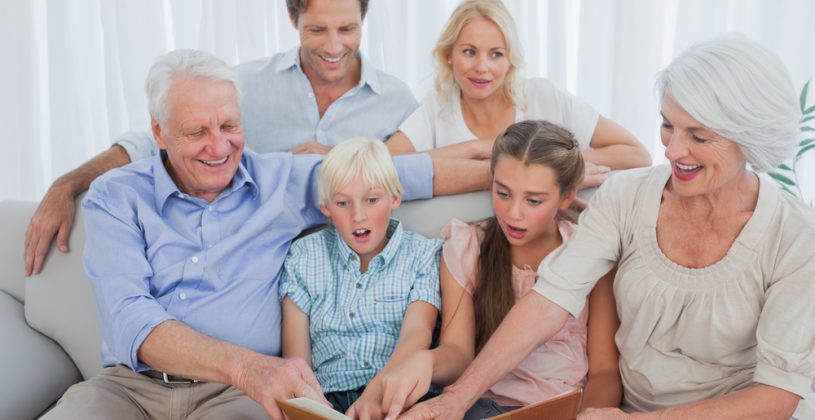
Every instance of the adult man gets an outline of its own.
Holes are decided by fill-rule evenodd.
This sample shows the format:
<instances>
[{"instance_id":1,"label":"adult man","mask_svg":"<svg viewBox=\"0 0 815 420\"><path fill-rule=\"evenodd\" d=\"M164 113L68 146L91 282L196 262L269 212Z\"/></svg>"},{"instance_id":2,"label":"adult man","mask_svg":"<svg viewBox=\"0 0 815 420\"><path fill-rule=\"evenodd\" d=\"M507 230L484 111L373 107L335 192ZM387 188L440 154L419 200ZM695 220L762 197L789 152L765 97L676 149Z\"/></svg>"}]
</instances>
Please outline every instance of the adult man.
<instances>
[{"instance_id":1,"label":"adult man","mask_svg":"<svg viewBox=\"0 0 815 420\"><path fill-rule=\"evenodd\" d=\"M356 135L384 139L394 133L399 125L416 107L416 102L406 85L394 77L377 70L359 52L362 22L367 11L368 0L286 0L291 21L300 34L301 47L268 58L243 64L236 67L245 88L242 109L246 142L254 151L263 152L291 150L296 153L324 153L332 146L345 139ZM116 145L57 180L48 191L34 215L26 233L25 248L25 275L39 274L52 239L56 236L57 249L68 252L67 241L73 221L75 197L87 189L91 181L108 170L157 153L151 134L144 132L130 132L120 136Z\"/></svg>"},{"instance_id":2,"label":"adult man","mask_svg":"<svg viewBox=\"0 0 815 420\"><path fill-rule=\"evenodd\" d=\"M87 237L84 263L94 291L103 333L102 359L106 368L97 376L70 388L46 418L134 417L179 418L283 418L274 399L305 396L324 402L318 383L305 363L275 358L280 352L280 308L277 298L277 279L290 243L301 230L323 222L315 192L320 156L278 153L262 155L244 149L237 76L225 63L203 52L183 50L162 55L151 69L146 83L153 134L162 153L108 173L93 183L82 205L86 216ZM396 160L407 195L414 198L429 197L431 185L438 192L454 192L463 188L458 180L445 184L446 170L469 182L471 188L483 187L489 175L483 162L459 162L480 172L472 173L458 167L438 165L438 172L427 155L414 155Z\"/></svg>"}]
</instances>

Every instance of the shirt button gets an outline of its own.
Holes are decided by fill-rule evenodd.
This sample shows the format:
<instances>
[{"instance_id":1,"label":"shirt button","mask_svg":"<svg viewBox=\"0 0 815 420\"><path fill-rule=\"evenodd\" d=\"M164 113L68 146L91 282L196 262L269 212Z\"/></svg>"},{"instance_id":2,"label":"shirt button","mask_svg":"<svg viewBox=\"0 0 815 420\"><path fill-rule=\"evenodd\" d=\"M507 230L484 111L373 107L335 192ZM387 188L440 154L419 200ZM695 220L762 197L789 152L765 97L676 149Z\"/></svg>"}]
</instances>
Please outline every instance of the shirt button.
<instances>
[{"instance_id":1,"label":"shirt button","mask_svg":"<svg viewBox=\"0 0 815 420\"><path fill-rule=\"evenodd\" d=\"M179 298L182 300L185 300L187 297L186 293L182 292L179 294Z\"/></svg>"},{"instance_id":2,"label":"shirt button","mask_svg":"<svg viewBox=\"0 0 815 420\"><path fill-rule=\"evenodd\" d=\"M361 283L356 283L356 288L359 289L362 287Z\"/></svg>"},{"instance_id":3,"label":"shirt button","mask_svg":"<svg viewBox=\"0 0 815 420\"><path fill-rule=\"evenodd\" d=\"M350 312L349 317L352 319L354 319L356 315L355 312Z\"/></svg>"},{"instance_id":4,"label":"shirt button","mask_svg":"<svg viewBox=\"0 0 815 420\"><path fill-rule=\"evenodd\" d=\"M208 206L207 209L207 210L211 212L212 210L213 212L213 208L212 206Z\"/></svg>"},{"instance_id":5,"label":"shirt button","mask_svg":"<svg viewBox=\"0 0 815 420\"><path fill-rule=\"evenodd\" d=\"M214 246L212 244L208 244L207 247L207 248L211 248Z\"/></svg>"},{"instance_id":6,"label":"shirt button","mask_svg":"<svg viewBox=\"0 0 815 420\"><path fill-rule=\"evenodd\" d=\"M356 255L352 255L351 258L352 260L356 261L357 257Z\"/></svg>"},{"instance_id":7,"label":"shirt button","mask_svg":"<svg viewBox=\"0 0 815 420\"><path fill-rule=\"evenodd\" d=\"M370 368L371 366L369 362L365 361L363 364L364 367L366 368Z\"/></svg>"},{"instance_id":8,"label":"shirt button","mask_svg":"<svg viewBox=\"0 0 815 420\"><path fill-rule=\"evenodd\" d=\"M178 193L178 197L183 199L186 198L185 194L181 193Z\"/></svg>"},{"instance_id":9,"label":"shirt button","mask_svg":"<svg viewBox=\"0 0 815 420\"><path fill-rule=\"evenodd\" d=\"M191 260L193 263L197 263L199 260L200 259L196 256L193 256L191 259Z\"/></svg>"}]
</instances>

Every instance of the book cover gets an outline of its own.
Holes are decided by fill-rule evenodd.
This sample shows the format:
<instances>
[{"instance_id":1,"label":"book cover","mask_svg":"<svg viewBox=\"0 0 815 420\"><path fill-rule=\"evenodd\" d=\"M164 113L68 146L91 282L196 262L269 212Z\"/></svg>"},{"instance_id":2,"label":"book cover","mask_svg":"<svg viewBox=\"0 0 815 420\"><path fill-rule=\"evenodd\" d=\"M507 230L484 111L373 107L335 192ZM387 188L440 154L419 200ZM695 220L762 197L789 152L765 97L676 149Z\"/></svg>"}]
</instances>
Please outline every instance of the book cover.
<instances>
[{"instance_id":1,"label":"book cover","mask_svg":"<svg viewBox=\"0 0 815 420\"><path fill-rule=\"evenodd\" d=\"M493 417L487 420L575 420L578 412L582 394L582 389L577 389L556 396L541 402L524 407ZM283 401L278 399L279 406L290 420L351 420L346 415L307 398L301 397Z\"/></svg>"},{"instance_id":2,"label":"book cover","mask_svg":"<svg viewBox=\"0 0 815 420\"><path fill-rule=\"evenodd\" d=\"M291 420L350 420L350 417L344 415L344 414L310 399L302 397L285 400L277 400L278 405L285 414Z\"/></svg>"},{"instance_id":3,"label":"book cover","mask_svg":"<svg viewBox=\"0 0 815 420\"><path fill-rule=\"evenodd\" d=\"M492 420L573 420L577 417L582 395L582 389L578 389L560 394L549 399L517 409L489 419Z\"/></svg>"}]
</instances>

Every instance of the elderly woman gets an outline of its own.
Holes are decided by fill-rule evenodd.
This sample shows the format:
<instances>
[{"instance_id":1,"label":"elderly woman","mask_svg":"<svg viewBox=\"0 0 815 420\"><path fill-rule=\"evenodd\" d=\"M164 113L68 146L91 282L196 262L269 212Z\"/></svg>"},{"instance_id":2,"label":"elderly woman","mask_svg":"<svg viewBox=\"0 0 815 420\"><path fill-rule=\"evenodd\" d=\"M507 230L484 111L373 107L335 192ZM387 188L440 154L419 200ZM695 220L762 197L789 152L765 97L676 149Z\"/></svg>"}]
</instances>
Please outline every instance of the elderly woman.
<instances>
[{"instance_id":1,"label":"elderly woman","mask_svg":"<svg viewBox=\"0 0 815 420\"><path fill-rule=\"evenodd\" d=\"M626 411L649 412L632 418L789 418L798 405L800 418L810 418L810 384L815 373L815 251L810 243L815 234L815 212L756 173L771 169L791 154L796 142L799 113L790 76L775 54L743 38L725 37L691 47L661 73L658 84L662 100L662 140L669 165L623 172L606 182L594 198L570 241L547 257L540 266L535 291L518 302L467 371L439 397L411 409L407 418L459 418L481 393L515 365L541 341L555 334L570 314L578 314L597 279L618 263L613 287L621 323L616 336ZM601 409L584 412L580 418L627 418L620 409Z\"/></svg>"}]
</instances>

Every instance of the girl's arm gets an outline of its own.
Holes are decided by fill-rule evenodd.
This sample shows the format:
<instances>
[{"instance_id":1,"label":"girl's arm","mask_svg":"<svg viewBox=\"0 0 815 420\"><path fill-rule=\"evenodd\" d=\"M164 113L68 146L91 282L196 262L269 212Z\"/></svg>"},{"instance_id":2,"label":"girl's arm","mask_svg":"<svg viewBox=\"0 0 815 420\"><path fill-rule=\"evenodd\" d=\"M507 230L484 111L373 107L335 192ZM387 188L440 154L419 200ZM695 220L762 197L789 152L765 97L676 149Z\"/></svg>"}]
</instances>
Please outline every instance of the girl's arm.
<instances>
[{"instance_id":1,"label":"girl's arm","mask_svg":"<svg viewBox=\"0 0 815 420\"><path fill-rule=\"evenodd\" d=\"M596 284L589 297L589 310L587 352L589 365L587 382L584 389L582 405L583 409L593 407L619 407L622 396L622 387L618 364L619 354L614 339L619 323L613 292L613 279L616 273L616 269L608 273Z\"/></svg>"},{"instance_id":2,"label":"girl's arm","mask_svg":"<svg viewBox=\"0 0 815 420\"><path fill-rule=\"evenodd\" d=\"M312 368L311 345L309 332L310 330L310 322L308 317L289 297L285 297L282 303L282 354L284 358L302 358L307 364Z\"/></svg>"},{"instance_id":3,"label":"girl's arm","mask_svg":"<svg viewBox=\"0 0 815 420\"><path fill-rule=\"evenodd\" d=\"M590 148L583 150L583 155L586 160L596 165L608 166L613 169L624 169L651 166L651 156L644 147L633 135L620 125L600 115L591 139Z\"/></svg>"}]
</instances>

